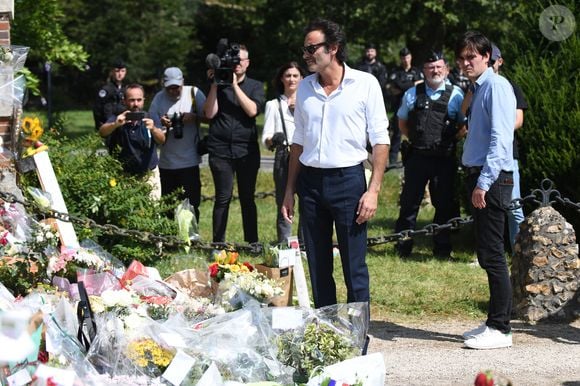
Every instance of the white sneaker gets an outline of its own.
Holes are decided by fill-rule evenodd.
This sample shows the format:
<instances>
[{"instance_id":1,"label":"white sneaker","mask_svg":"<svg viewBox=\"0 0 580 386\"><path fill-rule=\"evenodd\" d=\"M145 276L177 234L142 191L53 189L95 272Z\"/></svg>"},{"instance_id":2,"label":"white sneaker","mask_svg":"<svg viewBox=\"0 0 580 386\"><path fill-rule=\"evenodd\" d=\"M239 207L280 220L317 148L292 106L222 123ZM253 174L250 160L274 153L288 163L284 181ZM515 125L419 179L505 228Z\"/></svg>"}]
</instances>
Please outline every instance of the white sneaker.
<instances>
[{"instance_id":1,"label":"white sneaker","mask_svg":"<svg viewBox=\"0 0 580 386\"><path fill-rule=\"evenodd\" d=\"M503 333L500 331L490 327L486 327L486 328L483 332L468 339L464 343L466 347L474 349L492 349L503 348L512 346L512 333Z\"/></svg>"},{"instance_id":2,"label":"white sneaker","mask_svg":"<svg viewBox=\"0 0 580 386\"><path fill-rule=\"evenodd\" d=\"M462 334L463 338L467 340L468 339L480 334L485 331L485 330L487 326L485 321L484 321L477 327L473 329L467 331Z\"/></svg>"}]
</instances>

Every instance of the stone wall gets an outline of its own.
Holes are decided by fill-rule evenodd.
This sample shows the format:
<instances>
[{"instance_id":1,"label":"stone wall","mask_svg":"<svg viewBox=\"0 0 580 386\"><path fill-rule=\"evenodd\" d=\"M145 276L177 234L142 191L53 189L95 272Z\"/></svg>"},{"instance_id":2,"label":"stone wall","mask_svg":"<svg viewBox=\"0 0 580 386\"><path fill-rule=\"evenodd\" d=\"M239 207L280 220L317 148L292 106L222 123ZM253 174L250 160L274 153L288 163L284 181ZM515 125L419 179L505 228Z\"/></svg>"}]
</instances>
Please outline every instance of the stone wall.
<instances>
[{"instance_id":1,"label":"stone wall","mask_svg":"<svg viewBox=\"0 0 580 386\"><path fill-rule=\"evenodd\" d=\"M578 245L573 227L553 207L541 207L530 214L521 225L520 233L518 235L511 267L512 282L514 293L514 310L517 317L533 322L545 319L574 319L580 317L580 263Z\"/></svg>"}]
</instances>

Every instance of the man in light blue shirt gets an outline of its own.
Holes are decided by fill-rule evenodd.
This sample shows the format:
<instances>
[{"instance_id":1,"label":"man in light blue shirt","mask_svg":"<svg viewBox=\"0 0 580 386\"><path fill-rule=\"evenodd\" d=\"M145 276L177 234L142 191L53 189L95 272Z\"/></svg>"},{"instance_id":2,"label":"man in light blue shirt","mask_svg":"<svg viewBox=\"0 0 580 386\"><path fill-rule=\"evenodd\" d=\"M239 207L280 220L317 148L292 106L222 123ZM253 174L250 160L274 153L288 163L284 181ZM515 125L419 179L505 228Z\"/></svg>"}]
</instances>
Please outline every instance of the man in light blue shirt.
<instances>
[{"instance_id":1,"label":"man in light blue shirt","mask_svg":"<svg viewBox=\"0 0 580 386\"><path fill-rule=\"evenodd\" d=\"M442 54L434 51L427 59L423 67L425 82L417 85L406 91L397 114L399 126L402 134L409 138L409 142L402 148L405 181L400 199L400 213L395 225L395 233L408 229L415 229L416 220L427 183L435 210L434 223L443 224L460 214L454 198L454 189L457 166L455 155L458 129L464 120L460 111L464 93L457 87L446 83L448 68ZM449 258L451 253L450 230L442 230L433 236L434 247L433 252L436 257ZM397 252L402 257L410 256L413 244L412 238L397 242Z\"/></svg>"},{"instance_id":2,"label":"man in light blue shirt","mask_svg":"<svg viewBox=\"0 0 580 386\"><path fill-rule=\"evenodd\" d=\"M467 173L466 185L471 209L475 225L477 256L480 266L486 270L490 291L490 299L486 323L464 334L466 347L476 349L492 349L512 346L512 339L510 321L512 306L512 291L509 273L504 252L504 231L506 211L511 199L513 184L513 138L516 115L516 101L512 87L506 79L495 73L489 65L492 49L491 42L479 32L469 31L458 41L455 52L465 73L472 80L473 96L470 107L467 138L464 145L462 161Z\"/></svg>"}]
</instances>

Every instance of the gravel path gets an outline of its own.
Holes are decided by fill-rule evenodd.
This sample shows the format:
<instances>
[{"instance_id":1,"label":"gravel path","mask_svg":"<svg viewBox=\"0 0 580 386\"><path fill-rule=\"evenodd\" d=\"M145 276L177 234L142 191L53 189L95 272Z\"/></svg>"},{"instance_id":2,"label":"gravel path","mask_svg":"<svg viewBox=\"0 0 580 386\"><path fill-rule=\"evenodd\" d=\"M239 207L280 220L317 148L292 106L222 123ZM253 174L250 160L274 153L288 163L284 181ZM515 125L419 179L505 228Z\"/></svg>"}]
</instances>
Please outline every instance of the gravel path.
<instances>
[{"instance_id":1,"label":"gravel path","mask_svg":"<svg viewBox=\"0 0 580 386\"><path fill-rule=\"evenodd\" d=\"M370 328L371 341L368 352L383 352L387 371L385 384L392 385L473 385L476 374L481 370L492 369L512 381L514 385L553 385L580 386L580 319L572 323L530 325L519 321L512 322L513 334L513 347L504 349L490 350L472 350L463 347L462 333L476 326L477 322L459 322L455 321L435 322L428 321L420 324L401 324L372 320Z\"/></svg>"}]
</instances>

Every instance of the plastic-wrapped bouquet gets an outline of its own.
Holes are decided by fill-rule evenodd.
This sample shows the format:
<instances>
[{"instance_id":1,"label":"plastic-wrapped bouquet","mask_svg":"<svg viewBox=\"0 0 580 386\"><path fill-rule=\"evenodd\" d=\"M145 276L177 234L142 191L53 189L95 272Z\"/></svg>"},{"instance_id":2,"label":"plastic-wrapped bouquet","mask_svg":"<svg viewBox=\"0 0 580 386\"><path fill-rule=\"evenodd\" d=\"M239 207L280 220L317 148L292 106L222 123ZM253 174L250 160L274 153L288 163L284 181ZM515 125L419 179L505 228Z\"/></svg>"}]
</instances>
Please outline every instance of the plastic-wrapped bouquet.
<instances>
[{"instance_id":1,"label":"plastic-wrapped bouquet","mask_svg":"<svg viewBox=\"0 0 580 386\"><path fill-rule=\"evenodd\" d=\"M81 269L90 269L97 272L101 272L110 268L109 264L95 252L89 249L83 247L75 248L68 248L63 246L60 251L60 253L55 253L49 258L47 270L49 276L63 276L75 282L77 278L77 271Z\"/></svg>"},{"instance_id":2,"label":"plastic-wrapped bouquet","mask_svg":"<svg viewBox=\"0 0 580 386\"><path fill-rule=\"evenodd\" d=\"M160 376L170 364L175 354L173 351L160 345L154 340L148 337L134 340L128 343L126 350L127 357L134 363L146 374L154 378Z\"/></svg>"},{"instance_id":3,"label":"plastic-wrapped bouquet","mask_svg":"<svg viewBox=\"0 0 580 386\"><path fill-rule=\"evenodd\" d=\"M210 276L215 282L219 283L224 278L227 273L247 273L253 271L254 267L250 263L246 262L242 263L238 261L239 254L234 251L219 250L219 251L215 250L212 254L214 261L209 267Z\"/></svg>"},{"instance_id":4,"label":"plastic-wrapped bouquet","mask_svg":"<svg viewBox=\"0 0 580 386\"><path fill-rule=\"evenodd\" d=\"M24 295L29 290L33 288L40 283L48 280L46 269L47 261L47 255L53 251L58 243L58 236L56 231L48 224L34 221L30 221L30 226L27 227L23 235L14 234L7 229L0 230L0 280L18 294Z\"/></svg>"}]
</instances>

